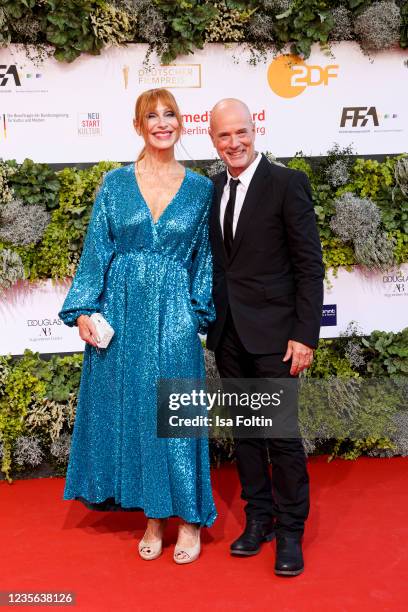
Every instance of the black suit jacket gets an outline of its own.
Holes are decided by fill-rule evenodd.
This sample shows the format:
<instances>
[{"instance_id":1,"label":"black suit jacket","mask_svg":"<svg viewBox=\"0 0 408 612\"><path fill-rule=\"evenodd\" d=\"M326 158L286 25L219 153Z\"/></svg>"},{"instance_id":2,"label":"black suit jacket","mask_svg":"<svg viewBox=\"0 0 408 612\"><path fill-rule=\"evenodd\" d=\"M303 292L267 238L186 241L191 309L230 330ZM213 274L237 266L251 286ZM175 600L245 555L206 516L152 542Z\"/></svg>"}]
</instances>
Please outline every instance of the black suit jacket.
<instances>
[{"instance_id":1,"label":"black suit jacket","mask_svg":"<svg viewBox=\"0 0 408 612\"><path fill-rule=\"evenodd\" d=\"M288 339L296 340L314 348L318 343L322 312L324 270L320 243L308 177L302 172L271 164L263 154L247 191L239 218L230 257L226 256L220 222L220 201L227 178L225 171L213 178L215 190L210 222L210 235L213 253L214 271L213 295L217 316L216 321L210 327L207 337L207 347L215 351L220 340L229 305L238 335L247 351L254 354L281 353L286 351Z\"/></svg>"}]
</instances>

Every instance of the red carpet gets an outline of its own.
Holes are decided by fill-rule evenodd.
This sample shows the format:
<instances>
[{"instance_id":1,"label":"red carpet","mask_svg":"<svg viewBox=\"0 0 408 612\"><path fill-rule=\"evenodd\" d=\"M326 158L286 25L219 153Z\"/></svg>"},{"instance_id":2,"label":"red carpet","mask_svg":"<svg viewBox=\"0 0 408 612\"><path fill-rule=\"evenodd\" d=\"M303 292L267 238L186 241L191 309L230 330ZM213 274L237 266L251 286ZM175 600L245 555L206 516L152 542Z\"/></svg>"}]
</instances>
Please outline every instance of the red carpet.
<instances>
[{"instance_id":1,"label":"red carpet","mask_svg":"<svg viewBox=\"0 0 408 612\"><path fill-rule=\"evenodd\" d=\"M144 532L142 514L90 512L78 502L62 501L63 479L39 479L0 484L1 567L0 574L0 591L74 591L78 600L74 610L97 611L137 610L156 611L185 611L191 607L193 612L215 610L300 612L405 611L408 605L408 498L407 475L408 459L360 459L356 462L336 461L328 465L323 457L310 460L312 508L304 541L305 573L295 578L278 578L273 573L274 545L265 545L260 554L252 558L231 558L228 553L229 542L239 533L243 518L235 467L224 467L212 473L219 516L213 528L203 533L203 552L199 561L189 566L177 566L171 558L177 523L172 520L168 528L167 543L162 558L146 563L138 557L135 544ZM21 605L20 609L51 609L44 606L33 608Z\"/></svg>"}]
</instances>

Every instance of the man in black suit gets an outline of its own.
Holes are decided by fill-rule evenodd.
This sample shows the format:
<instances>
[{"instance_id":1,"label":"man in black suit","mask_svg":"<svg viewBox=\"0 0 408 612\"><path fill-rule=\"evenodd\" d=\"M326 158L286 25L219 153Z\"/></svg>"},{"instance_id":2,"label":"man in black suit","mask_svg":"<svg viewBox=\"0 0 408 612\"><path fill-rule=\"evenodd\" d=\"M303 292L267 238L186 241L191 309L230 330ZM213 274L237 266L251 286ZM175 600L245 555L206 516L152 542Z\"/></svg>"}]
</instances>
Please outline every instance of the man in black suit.
<instances>
[{"instance_id":1,"label":"man in black suit","mask_svg":"<svg viewBox=\"0 0 408 612\"><path fill-rule=\"evenodd\" d=\"M266 157L255 151L255 126L247 106L239 100L225 99L216 104L211 115L210 137L219 155L228 169L214 177L215 196L210 223L210 231L214 264L214 285L213 294L217 316L207 335L207 347L214 351L221 378L264 378L295 377L311 364L318 341L322 310L324 267L309 183L305 173L270 163ZM246 526L244 532L231 546L231 554L245 556L257 554L263 541L277 540L275 574L293 576L303 572L302 536L309 509L309 481L301 438L236 439L236 458L242 489L242 497L246 502ZM272 464L272 480L269 472L268 453Z\"/></svg>"}]
</instances>

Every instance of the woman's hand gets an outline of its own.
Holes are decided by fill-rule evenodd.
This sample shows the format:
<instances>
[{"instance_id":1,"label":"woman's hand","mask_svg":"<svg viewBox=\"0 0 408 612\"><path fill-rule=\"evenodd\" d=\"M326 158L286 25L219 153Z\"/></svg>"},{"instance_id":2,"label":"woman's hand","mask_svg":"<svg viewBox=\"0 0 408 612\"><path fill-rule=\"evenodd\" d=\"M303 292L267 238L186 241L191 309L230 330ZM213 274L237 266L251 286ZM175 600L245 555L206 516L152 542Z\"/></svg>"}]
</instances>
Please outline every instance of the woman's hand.
<instances>
[{"instance_id":1,"label":"woman's hand","mask_svg":"<svg viewBox=\"0 0 408 612\"><path fill-rule=\"evenodd\" d=\"M85 315L80 315L77 320L77 323L79 331L80 338L84 341L92 346L97 347L96 341L100 339L98 339L95 327L89 316Z\"/></svg>"}]
</instances>

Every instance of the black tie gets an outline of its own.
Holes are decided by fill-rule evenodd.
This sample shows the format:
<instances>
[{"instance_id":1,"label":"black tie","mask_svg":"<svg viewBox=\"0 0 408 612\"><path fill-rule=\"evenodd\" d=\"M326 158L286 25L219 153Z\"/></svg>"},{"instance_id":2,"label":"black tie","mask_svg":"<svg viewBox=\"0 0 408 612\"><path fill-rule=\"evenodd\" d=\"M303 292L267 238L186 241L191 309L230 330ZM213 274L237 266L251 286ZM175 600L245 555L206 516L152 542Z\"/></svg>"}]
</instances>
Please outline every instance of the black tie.
<instances>
[{"instance_id":1,"label":"black tie","mask_svg":"<svg viewBox=\"0 0 408 612\"><path fill-rule=\"evenodd\" d=\"M237 187L240 181L236 179L231 178L229 182L229 197L225 211L223 224L224 242L225 248L228 255L229 256L231 252L233 241L233 223L236 194Z\"/></svg>"}]
</instances>

